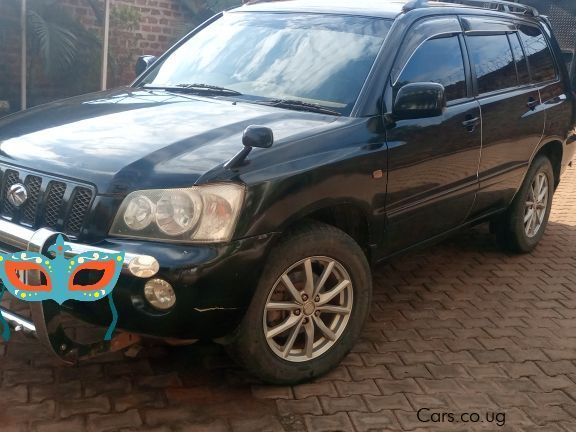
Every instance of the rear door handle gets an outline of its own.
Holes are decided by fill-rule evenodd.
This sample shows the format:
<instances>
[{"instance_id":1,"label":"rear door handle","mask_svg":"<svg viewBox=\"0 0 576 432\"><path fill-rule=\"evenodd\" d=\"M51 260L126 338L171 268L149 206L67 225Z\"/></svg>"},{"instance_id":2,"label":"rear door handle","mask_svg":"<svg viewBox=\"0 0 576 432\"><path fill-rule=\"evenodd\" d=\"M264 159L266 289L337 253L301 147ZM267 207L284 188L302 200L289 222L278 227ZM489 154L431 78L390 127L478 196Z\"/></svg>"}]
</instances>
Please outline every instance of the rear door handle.
<instances>
[{"instance_id":1,"label":"rear door handle","mask_svg":"<svg viewBox=\"0 0 576 432\"><path fill-rule=\"evenodd\" d=\"M466 120L462 122L462 126L466 128L469 132L474 132L474 131L479 124L480 120L480 117L476 117L472 118L469 114L467 117L466 115Z\"/></svg>"},{"instance_id":2,"label":"rear door handle","mask_svg":"<svg viewBox=\"0 0 576 432\"><path fill-rule=\"evenodd\" d=\"M528 101L527 106L530 110L534 111L539 104L539 101L535 100L534 98L530 97Z\"/></svg>"}]
</instances>

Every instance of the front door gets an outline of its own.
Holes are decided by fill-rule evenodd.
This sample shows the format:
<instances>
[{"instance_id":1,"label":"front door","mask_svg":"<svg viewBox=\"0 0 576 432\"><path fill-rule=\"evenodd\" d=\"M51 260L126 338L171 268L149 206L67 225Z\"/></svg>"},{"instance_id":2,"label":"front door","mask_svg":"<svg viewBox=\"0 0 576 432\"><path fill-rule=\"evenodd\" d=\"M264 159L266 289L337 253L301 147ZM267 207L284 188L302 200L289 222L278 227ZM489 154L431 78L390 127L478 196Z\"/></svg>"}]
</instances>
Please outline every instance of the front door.
<instances>
[{"instance_id":1,"label":"front door","mask_svg":"<svg viewBox=\"0 0 576 432\"><path fill-rule=\"evenodd\" d=\"M442 27L431 25L431 34L425 35L423 41L410 41L424 36L422 27L409 32L404 47L418 46L409 53L400 53L399 59L408 58L406 62L394 67L399 71L397 80L393 76L388 91L392 92L392 101L400 88L408 83L425 82L439 83L444 86L448 105L442 116L424 119L398 121L386 132L389 148L387 207L388 222L386 254L393 253L412 245L436 236L456 227L465 221L473 205L478 185L477 174L481 145L481 115L479 105L474 99L469 81L469 65L464 59L464 45L458 18L442 18Z\"/></svg>"}]
</instances>

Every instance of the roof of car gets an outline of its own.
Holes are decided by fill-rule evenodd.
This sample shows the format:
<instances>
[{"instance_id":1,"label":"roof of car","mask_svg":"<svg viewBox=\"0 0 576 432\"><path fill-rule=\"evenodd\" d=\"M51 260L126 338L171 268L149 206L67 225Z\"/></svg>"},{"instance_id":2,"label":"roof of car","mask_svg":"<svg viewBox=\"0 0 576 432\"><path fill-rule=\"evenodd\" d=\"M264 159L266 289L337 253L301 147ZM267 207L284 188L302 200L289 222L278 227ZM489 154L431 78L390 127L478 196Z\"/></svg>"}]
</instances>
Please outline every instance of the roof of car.
<instances>
[{"instance_id":1,"label":"roof of car","mask_svg":"<svg viewBox=\"0 0 576 432\"><path fill-rule=\"evenodd\" d=\"M235 10L241 11L276 12L307 12L341 14L379 17L393 19L402 13L404 7L410 0L304 0L253 0ZM478 11L479 7L476 7L452 3L444 3L440 1L432 1L423 4L427 7L437 7L464 8L470 11ZM484 9L483 13L490 12L497 14L504 14L493 10Z\"/></svg>"},{"instance_id":2,"label":"roof of car","mask_svg":"<svg viewBox=\"0 0 576 432\"><path fill-rule=\"evenodd\" d=\"M356 0L352 1L348 0L279 0L271 1L253 1L236 10L242 10L274 12L317 12L324 13L328 12L338 14L361 15L388 18L394 18L400 14L404 5L409 1L405 0Z\"/></svg>"}]
</instances>

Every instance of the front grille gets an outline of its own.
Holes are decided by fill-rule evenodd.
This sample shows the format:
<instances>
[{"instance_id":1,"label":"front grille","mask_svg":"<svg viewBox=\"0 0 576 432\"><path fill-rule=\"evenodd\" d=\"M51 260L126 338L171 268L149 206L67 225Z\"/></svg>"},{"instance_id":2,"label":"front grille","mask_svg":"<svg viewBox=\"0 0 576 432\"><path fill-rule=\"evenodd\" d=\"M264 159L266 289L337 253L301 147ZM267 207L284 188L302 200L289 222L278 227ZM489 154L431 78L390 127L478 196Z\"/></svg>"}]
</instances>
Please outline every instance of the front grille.
<instances>
[{"instance_id":1,"label":"front grille","mask_svg":"<svg viewBox=\"0 0 576 432\"><path fill-rule=\"evenodd\" d=\"M9 220L14 223L36 229L45 227L60 231L72 237L78 237L82 232L95 192L90 186L36 174L28 171L0 165L0 217ZM8 193L11 187L19 182L25 186L28 198L21 206L17 207L8 200Z\"/></svg>"}]
</instances>

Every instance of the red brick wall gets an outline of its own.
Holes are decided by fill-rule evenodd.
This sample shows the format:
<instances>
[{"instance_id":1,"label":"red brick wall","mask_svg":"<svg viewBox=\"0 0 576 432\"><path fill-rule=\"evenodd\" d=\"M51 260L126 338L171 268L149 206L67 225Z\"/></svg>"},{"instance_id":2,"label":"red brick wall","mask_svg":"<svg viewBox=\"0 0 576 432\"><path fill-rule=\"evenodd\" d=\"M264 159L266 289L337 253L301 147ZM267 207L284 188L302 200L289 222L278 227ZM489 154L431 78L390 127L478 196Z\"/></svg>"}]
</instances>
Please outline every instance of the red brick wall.
<instances>
[{"instance_id":1,"label":"red brick wall","mask_svg":"<svg viewBox=\"0 0 576 432\"><path fill-rule=\"evenodd\" d=\"M181 4L180 0L111 0L113 10L129 11L130 16L138 18L137 24L132 28L127 27L124 23L118 20L118 13L113 11L110 32L110 60L107 86L112 87L129 84L134 78L134 65L138 55L145 54L160 55L196 24L193 17ZM19 109L19 90L20 38L18 32L10 31L3 25L0 29L0 100L10 100L13 110ZM39 71L33 72L33 79L30 83L31 104L68 96L79 90L67 88L65 80L51 79L39 75ZM101 38L103 33L102 25L97 18L86 0L60 0L59 4L64 7L88 29ZM11 19L17 24L19 19L17 8L9 8L6 0L0 0L0 18ZM86 84L86 91L98 88L99 82ZM99 70L101 65L98 63L93 66Z\"/></svg>"},{"instance_id":2,"label":"red brick wall","mask_svg":"<svg viewBox=\"0 0 576 432\"><path fill-rule=\"evenodd\" d=\"M109 80L110 86L129 84L134 78L134 65L138 55L145 54L159 55L165 51L193 25L186 25L193 20L178 0L111 0L111 6L113 10L118 8L129 9L139 14L139 24L133 28L125 28L124 23L113 20L116 13L112 13L110 33L110 54L112 62L109 68ZM88 28L102 35L103 30L92 10L84 0L62 0L63 5Z\"/></svg>"}]
</instances>

